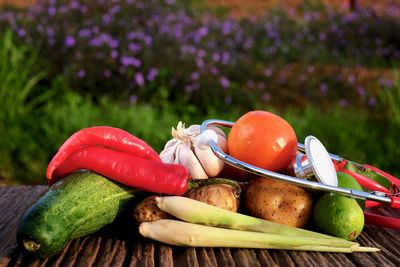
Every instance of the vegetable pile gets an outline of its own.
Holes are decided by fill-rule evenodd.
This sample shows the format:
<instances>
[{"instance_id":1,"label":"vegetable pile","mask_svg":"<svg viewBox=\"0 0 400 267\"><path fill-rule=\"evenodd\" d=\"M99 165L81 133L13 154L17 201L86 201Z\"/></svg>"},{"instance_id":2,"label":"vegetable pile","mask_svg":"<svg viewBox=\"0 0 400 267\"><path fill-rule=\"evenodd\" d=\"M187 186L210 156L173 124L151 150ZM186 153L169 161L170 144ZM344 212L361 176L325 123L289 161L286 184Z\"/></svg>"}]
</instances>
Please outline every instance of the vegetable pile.
<instances>
[{"instance_id":1,"label":"vegetable pile","mask_svg":"<svg viewBox=\"0 0 400 267\"><path fill-rule=\"evenodd\" d=\"M227 136L224 131L216 127L209 128L201 133L199 124L187 128L179 121L177 129L172 128L172 138L159 155L144 141L121 129L104 126L98 126L80 130L67 139L50 162L46 173L50 189L26 211L20 220L17 232L17 240L21 247L44 258L52 256L62 250L69 240L90 234L115 221L123 210L131 214L132 227L136 227L143 236L169 244L181 246L224 247L259 248L339 252L375 252L378 248L362 247L354 241L361 232L364 225L362 203L345 196L330 194L318 194L292 184L244 173L226 165L216 157L208 146L204 146L204 140L213 139L223 151L240 160L265 169L286 173L297 151L297 138L294 131L286 121L276 115L263 111L254 111L245 114L236 122ZM342 186L357 186L356 181L345 179ZM336 209L328 208L336 205Z\"/></svg>"}]
</instances>

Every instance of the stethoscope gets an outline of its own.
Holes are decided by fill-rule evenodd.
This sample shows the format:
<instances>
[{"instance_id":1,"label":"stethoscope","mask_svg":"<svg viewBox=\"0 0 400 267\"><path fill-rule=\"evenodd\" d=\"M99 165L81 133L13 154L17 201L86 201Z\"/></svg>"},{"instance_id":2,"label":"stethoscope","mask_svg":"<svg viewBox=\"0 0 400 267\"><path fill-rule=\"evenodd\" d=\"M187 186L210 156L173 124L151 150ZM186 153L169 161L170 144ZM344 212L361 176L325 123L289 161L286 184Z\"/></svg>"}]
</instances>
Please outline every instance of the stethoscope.
<instances>
[{"instance_id":1,"label":"stethoscope","mask_svg":"<svg viewBox=\"0 0 400 267\"><path fill-rule=\"evenodd\" d=\"M373 180L358 173L343 168L349 161L340 156L328 152L321 142L315 136L307 136L303 145L299 143L297 149L298 151L289 168L292 172L294 176L279 173L260 168L239 160L227 154L220 149L217 144L217 137L212 130L206 129L210 126L219 126L231 128L234 123L229 121L212 119L203 122L200 128L202 144L209 146L215 155L226 163L244 171L265 177L281 180L293 184L314 190L320 190L340 194L358 199L366 200L366 208L375 207L383 204L393 208L400 208L400 180L374 167L351 162L353 164L361 168L368 169L375 172L388 180L391 184L391 190ZM385 216L369 212L364 212L367 223L390 228L400 229L400 218ZM359 182L361 186L372 191L360 191L338 187L337 174L339 170L347 173L351 175Z\"/></svg>"}]
</instances>

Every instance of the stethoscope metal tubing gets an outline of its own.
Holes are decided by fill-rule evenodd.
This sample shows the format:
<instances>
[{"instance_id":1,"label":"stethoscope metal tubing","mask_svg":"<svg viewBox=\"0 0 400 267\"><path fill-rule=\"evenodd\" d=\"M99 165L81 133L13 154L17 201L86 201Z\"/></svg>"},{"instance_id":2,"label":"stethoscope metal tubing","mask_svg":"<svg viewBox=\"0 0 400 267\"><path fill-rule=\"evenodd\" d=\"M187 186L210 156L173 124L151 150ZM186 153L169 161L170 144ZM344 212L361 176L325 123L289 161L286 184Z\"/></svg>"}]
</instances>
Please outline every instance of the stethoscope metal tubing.
<instances>
[{"instance_id":1,"label":"stethoscope metal tubing","mask_svg":"<svg viewBox=\"0 0 400 267\"><path fill-rule=\"evenodd\" d=\"M348 189L332 186L325 184L291 176L267 170L263 169L241 161L223 152L213 140L209 140L209 146L215 155L226 163L242 170L261 176L280 180L314 190L320 190L348 196L359 199L370 200L388 204L392 202L391 198L387 197L385 193L381 192L376 192L372 193ZM214 125L216 126L233 127L233 122L222 120L216 120L207 120L202 123L200 130L202 132L206 130L208 126ZM334 160L343 161L342 157L330 153L331 158ZM298 144L298 150L301 151L305 148L302 144Z\"/></svg>"}]
</instances>

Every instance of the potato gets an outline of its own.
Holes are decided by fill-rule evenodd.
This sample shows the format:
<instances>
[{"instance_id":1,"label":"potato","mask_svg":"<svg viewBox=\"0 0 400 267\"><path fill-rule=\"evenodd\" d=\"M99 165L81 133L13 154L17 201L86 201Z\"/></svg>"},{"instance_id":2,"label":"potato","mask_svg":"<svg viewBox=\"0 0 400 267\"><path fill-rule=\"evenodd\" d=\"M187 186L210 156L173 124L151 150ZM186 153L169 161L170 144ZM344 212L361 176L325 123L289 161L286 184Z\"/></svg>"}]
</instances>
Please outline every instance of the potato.
<instances>
[{"instance_id":1,"label":"potato","mask_svg":"<svg viewBox=\"0 0 400 267\"><path fill-rule=\"evenodd\" d=\"M145 222L152 221L160 219L167 219L172 218L172 216L158 208L157 204L156 203L156 196L151 196L146 198L137 205L134 210L133 215L136 222L140 224L140 223Z\"/></svg>"},{"instance_id":2,"label":"potato","mask_svg":"<svg viewBox=\"0 0 400 267\"><path fill-rule=\"evenodd\" d=\"M229 185L221 184L216 184L214 185L208 185L193 189L187 192L184 196L205 203L224 209L231 211L237 212L239 205L239 199L235 195L235 188Z\"/></svg>"},{"instance_id":3,"label":"potato","mask_svg":"<svg viewBox=\"0 0 400 267\"><path fill-rule=\"evenodd\" d=\"M298 186L281 181L259 177L252 180L244 191L244 205L250 215L279 223L301 228L306 225L310 217L312 210L312 197L310 193Z\"/></svg>"}]
</instances>

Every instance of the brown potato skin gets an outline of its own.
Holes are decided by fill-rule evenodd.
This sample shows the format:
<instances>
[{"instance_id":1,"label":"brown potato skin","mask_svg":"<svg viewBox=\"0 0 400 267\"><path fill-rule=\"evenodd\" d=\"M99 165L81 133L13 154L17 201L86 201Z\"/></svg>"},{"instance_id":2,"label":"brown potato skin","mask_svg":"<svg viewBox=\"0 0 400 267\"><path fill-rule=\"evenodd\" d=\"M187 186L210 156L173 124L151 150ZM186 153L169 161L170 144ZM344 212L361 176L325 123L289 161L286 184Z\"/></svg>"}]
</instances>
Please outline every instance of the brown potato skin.
<instances>
[{"instance_id":1,"label":"brown potato skin","mask_svg":"<svg viewBox=\"0 0 400 267\"><path fill-rule=\"evenodd\" d=\"M244 205L249 215L283 224L300 228L304 227L307 223L312 212L312 197L310 193L298 186L286 183L281 181L259 177L252 180L244 191Z\"/></svg>"},{"instance_id":2,"label":"brown potato skin","mask_svg":"<svg viewBox=\"0 0 400 267\"><path fill-rule=\"evenodd\" d=\"M168 219L172 218L172 216L158 208L156 201L156 196L149 196L142 201L136 206L134 210L133 215L135 222L139 224L143 222L156 221L154 220L164 219Z\"/></svg>"},{"instance_id":3,"label":"brown potato skin","mask_svg":"<svg viewBox=\"0 0 400 267\"><path fill-rule=\"evenodd\" d=\"M208 185L193 189L187 192L184 196L195 200L215 206L224 209L235 212L237 212L239 207L239 199L235 195L235 190L232 186L223 184L216 185Z\"/></svg>"}]
</instances>

